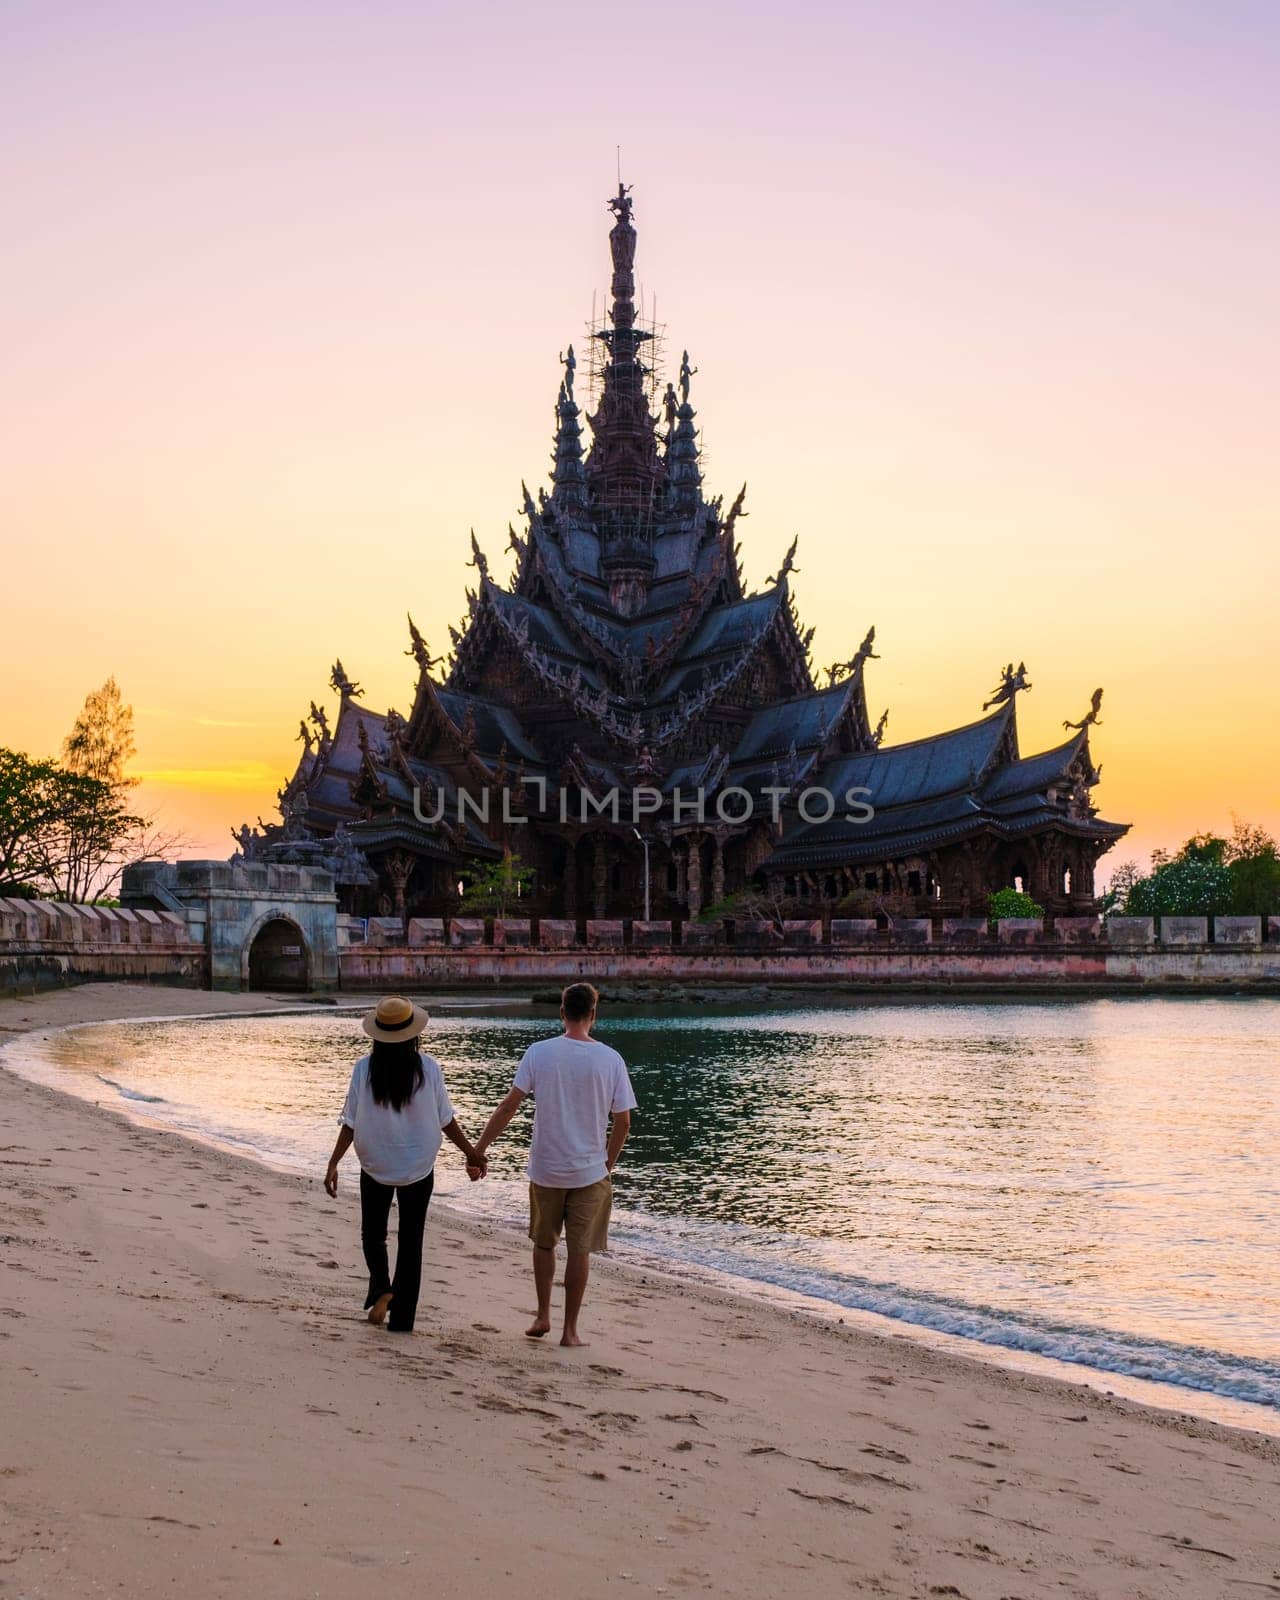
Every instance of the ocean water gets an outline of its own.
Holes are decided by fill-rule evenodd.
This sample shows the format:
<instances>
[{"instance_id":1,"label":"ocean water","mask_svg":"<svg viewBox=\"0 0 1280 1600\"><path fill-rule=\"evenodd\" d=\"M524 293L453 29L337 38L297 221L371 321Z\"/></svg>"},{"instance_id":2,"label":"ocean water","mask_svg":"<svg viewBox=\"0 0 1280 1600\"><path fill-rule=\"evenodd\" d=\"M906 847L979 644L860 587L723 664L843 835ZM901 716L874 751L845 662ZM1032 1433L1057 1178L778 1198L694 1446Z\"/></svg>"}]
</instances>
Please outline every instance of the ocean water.
<instances>
[{"instance_id":1,"label":"ocean water","mask_svg":"<svg viewBox=\"0 0 1280 1600\"><path fill-rule=\"evenodd\" d=\"M935 1003L611 1016L597 1030L627 1058L640 1104L615 1190L617 1248L674 1270L708 1271L838 1309L1106 1374L1171 1386L1194 1411L1200 1395L1280 1414L1280 1000L1155 998L1024 1004ZM20 1069L290 1170L323 1173L352 1061L363 1050L357 1015L327 1009L296 1016L97 1025L21 1042ZM523 1048L554 1025L524 1008L475 1001L442 1009L428 1034L462 1121L474 1134L506 1089ZM440 1197L459 1210L522 1225L528 1116L522 1116L495 1150L492 1178L470 1186L450 1146L437 1169Z\"/></svg>"}]
</instances>

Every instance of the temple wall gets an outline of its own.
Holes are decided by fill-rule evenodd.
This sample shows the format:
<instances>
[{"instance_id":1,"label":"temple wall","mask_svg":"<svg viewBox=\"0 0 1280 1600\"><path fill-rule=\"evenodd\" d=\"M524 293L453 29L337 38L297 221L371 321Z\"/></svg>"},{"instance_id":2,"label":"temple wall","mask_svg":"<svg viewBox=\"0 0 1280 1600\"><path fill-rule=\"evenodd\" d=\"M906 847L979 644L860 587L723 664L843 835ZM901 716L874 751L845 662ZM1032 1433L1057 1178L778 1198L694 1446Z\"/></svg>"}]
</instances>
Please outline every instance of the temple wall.
<instances>
[{"instance_id":1,"label":"temple wall","mask_svg":"<svg viewBox=\"0 0 1280 1600\"><path fill-rule=\"evenodd\" d=\"M250 987L250 954L258 934L271 923L296 932L300 975L310 989L384 990L506 985L516 988L560 984L577 978L645 985L761 985L877 991L1105 992L1280 992L1280 917L1202 919L1064 918L1051 925L1021 921L991 930L979 919L908 919L886 930L868 918L789 922L779 930L731 929L728 925L512 919L373 919L367 926L337 912L330 874L312 868L195 862L131 869L125 890L134 904L111 908L0 899L0 993L92 980L150 981L222 988ZM288 987L265 979L259 988Z\"/></svg>"},{"instance_id":2,"label":"temple wall","mask_svg":"<svg viewBox=\"0 0 1280 1600\"><path fill-rule=\"evenodd\" d=\"M204 945L193 939L185 918L171 912L141 911L30 900L0 898L0 994L14 994L86 981L140 981L200 987L207 981Z\"/></svg>"},{"instance_id":3,"label":"temple wall","mask_svg":"<svg viewBox=\"0 0 1280 1600\"><path fill-rule=\"evenodd\" d=\"M580 978L640 984L775 985L903 990L1108 990L1205 991L1247 988L1280 993L1280 919L1218 919L1215 927L1158 926L1147 919L1113 919L1105 930L1098 918L1069 918L1050 928L1029 920L991 930L973 919L911 920L887 931L868 921L836 921L824 939L821 923L789 922L778 934L730 932L725 926L691 925L677 931L670 923L587 922L581 932L560 921L533 930L521 920L518 942L507 940L500 919L484 937L472 919L459 936L439 922L413 924L399 940L382 918L376 943L345 944L340 951L341 985L350 990L562 983Z\"/></svg>"}]
</instances>

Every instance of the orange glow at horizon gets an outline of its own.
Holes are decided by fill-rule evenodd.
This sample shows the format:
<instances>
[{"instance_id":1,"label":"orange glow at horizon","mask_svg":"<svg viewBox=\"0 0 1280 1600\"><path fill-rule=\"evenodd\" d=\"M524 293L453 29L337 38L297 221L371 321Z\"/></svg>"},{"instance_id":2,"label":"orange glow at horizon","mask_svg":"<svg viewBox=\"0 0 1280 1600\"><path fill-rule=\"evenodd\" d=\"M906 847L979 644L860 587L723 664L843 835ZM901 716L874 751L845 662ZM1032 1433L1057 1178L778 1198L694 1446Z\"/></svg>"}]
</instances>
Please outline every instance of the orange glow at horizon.
<instances>
[{"instance_id":1,"label":"orange glow at horizon","mask_svg":"<svg viewBox=\"0 0 1280 1600\"><path fill-rule=\"evenodd\" d=\"M621 141L639 229L638 277L668 331L668 367L689 347L710 494L750 485L740 534L749 583L760 585L799 533L795 594L820 666L848 657L873 622L881 658L866 670L872 721L889 706L889 744L975 720L1003 662L1025 658L1034 689L1018 703L1023 753L1058 744L1102 684L1100 812L1135 826L1102 869L1242 816L1280 833L1275 601L1280 585L1277 497L1277 108L1264 70L1277 19L1247 4L1198 20L1138 5L1102 20L1065 6L798 7L784 20L770 7L656 8L653 37L681 25L685 56L631 108L592 66L625 43L625 27L573 3L535 28L521 7L392 9L377 30L323 0L305 17L247 7L153 9L141 33L92 14L14 24L3 160L11 198L0 517L6 532L0 743L55 754L86 693L113 672L135 708L141 800L201 854L227 855L232 826L273 814L310 700L334 706L328 670L338 655L377 709L411 702L406 611L440 654L463 609L471 526L501 581L522 481L545 482L559 366L605 280L614 145Z\"/></svg>"}]
</instances>

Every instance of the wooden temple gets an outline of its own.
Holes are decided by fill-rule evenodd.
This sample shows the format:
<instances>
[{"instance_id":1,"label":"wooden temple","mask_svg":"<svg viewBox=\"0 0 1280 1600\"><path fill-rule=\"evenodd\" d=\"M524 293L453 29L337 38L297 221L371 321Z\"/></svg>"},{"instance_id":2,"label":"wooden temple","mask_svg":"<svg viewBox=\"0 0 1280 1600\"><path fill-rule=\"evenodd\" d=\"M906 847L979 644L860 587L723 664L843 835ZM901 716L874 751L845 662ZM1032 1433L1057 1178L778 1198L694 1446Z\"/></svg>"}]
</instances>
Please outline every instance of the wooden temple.
<instances>
[{"instance_id":1,"label":"wooden temple","mask_svg":"<svg viewBox=\"0 0 1280 1600\"><path fill-rule=\"evenodd\" d=\"M704 492L689 356L659 394L653 332L636 315L633 200L623 186L613 198L611 310L592 336L592 395L585 414L576 394L577 362L572 346L562 360L550 485L535 498L525 488L522 531L508 533L515 573L500 584L472 535L475 584L447 662L434 657L410 620L418 687L407 715L372 710L338 662L331 681L340 701L334 724L316 703L299 731L304 754L280 796L282 821L236 834L249 858L319 861L335 870L343 909L359 915L450 915L468 876L509 854L531 871L521 912L562 917L642 917L647 899L653 918L691 919L747 889L813 914L981 914L993 889L1022 886L1053 914L1091 910L1096 861L1127 829L1099 818L1090 796L1099 776L1088 747L1101 696L1059 747L1026 757L1019 750L1016 709L1027 671L1008 665L981 718L966 726L895 746L868 717L866 679L875 631L819 684L790 589L795 544L765 589L748 592L739 560L743 491L729 508Z\"/></svg>"}]
</instances>

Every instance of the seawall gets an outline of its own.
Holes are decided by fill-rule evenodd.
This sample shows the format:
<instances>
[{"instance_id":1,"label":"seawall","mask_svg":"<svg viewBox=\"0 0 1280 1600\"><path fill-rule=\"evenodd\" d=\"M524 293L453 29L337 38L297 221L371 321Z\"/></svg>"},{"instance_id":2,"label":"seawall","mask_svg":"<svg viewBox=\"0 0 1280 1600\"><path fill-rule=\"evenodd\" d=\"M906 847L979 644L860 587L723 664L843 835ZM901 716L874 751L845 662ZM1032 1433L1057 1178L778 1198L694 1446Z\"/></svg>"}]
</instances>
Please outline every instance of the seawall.
<instances>
[{"instance_id":1,"label":"seawall","mask_svg":"<svg viewBox=\"0 0 1280 1600\"><path fill-rule=\"evenodd\" d=\"M856 993L1280 993L1280 918L1070 918L1005 922L992 929L982 919L909 919L882 926L870 919L799 920L771 928L613 920L575 922L510 918L372 919L366 924L342 915L308 883L306 907L298 908L274 879L233 898L194 899L179 910L91 907L0 898L0 993L30 990L85 981L139 980L196 987L249 988L249 953L264 918L296 917L298 985L359 992L497 987L524 990L561 985L579 978L652 990L769 987ZM232 949L232 910L243 941ZM261 988L287 988L289 983L268 981Z\"/></svg>"}]
</instances>

